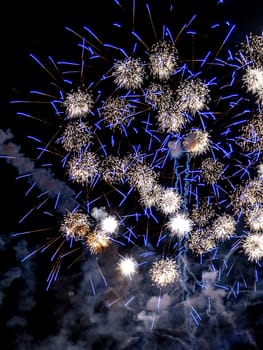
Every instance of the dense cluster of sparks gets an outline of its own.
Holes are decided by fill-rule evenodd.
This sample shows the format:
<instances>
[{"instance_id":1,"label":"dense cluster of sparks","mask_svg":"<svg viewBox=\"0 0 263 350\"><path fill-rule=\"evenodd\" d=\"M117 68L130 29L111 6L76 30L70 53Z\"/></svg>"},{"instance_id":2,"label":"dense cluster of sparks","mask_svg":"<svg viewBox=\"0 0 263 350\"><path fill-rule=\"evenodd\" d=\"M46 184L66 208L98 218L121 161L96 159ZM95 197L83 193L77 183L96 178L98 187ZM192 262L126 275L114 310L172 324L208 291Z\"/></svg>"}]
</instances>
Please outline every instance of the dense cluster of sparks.
<instances>
[{"instance_id":1,"label":"dense cluster of sparks","mask_svg":"<svg viewBox=\"0 0 263 350\"><path fill-rule=\"evenodd\" d=\"M76 34L83 42L83 54L88 62L87 66L100 63L101 52L105 49L105 56L110 55L101 75L88 85L94 85L92 92L80 83L76 90L67 85L68 75L62 87L57 81L58 97L49 100L52 109L56 104L55 113L59 107L59 133L53 145L59 148L59 164L63 164L64 178L72 188L76 187L76 207L69 209L60 219L60 229L58 233L62 240L70 241L69 252L74 244L80 244L92 254L98 257L113 246L127 247L141 245L157 256L148 271L153 285L161 290L183 280L183 272L187 259L203 259L207 256L216 258L221 246L245 255L248 261L256 266L263 256L263 171L260 162L263 145L263 121L261 107L263 100L263 36L250 35L240 45L240 50L236 53L223 49L227 42L220 47L222 58L213 55L212 51L202 52L202 59L196 60L194 69L189 63L193 60L184 60L170 30L164 25L162 38L156 40L147 47L140 35L132 31L133 39L137 39L132 52L108 44L104 46L101 40L89 29L90 40L80 34ZM124 277L132 278L141 269L134 256L123 256L115 267ZM253 105L247 106L242 94L253 94ZM115 59L110 48L124 55L123 59ZM227 22L227 39L233 29ZM81 75L85 74L83 61L80 65ZM217 72L214 76L210 76L214 66ZM184 28L190 30L191 20ZM222 69L222 79L216 79ZM72 75L72 80L76 86L76 76ZM47 141L45 148L51 147L51 142ZM146 257L145 265L150 264Z\"/></svg>"},{"instance_id":2,"label":"dense cluster of sparks","mask_svg":"<svg viewBox=\"0 0 263 350\"><path fill-rule=\"evenodd\" d=\"M166 258L166 259L163 258L159 260L155 262L154 261L152 268L150 269L150 273L152 281L157 287L162 288L166 287L171 284L173 284L178 280L179 276L177 264L175 260Z\"/></svg>"}]
</instances>

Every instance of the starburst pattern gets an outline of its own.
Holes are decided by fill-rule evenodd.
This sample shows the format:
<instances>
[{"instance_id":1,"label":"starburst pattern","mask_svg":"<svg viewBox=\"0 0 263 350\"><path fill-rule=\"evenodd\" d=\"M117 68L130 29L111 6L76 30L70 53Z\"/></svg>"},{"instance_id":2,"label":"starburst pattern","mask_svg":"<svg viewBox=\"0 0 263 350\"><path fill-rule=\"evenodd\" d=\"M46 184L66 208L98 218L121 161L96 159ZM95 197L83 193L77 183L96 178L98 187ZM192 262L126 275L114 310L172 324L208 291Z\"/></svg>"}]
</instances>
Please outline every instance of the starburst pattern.
<instances>
[{"instance_id":1,"label":"starburst pattern","mask_svg":"<svg viewBox=\"0 0 263 350\"><path fill-rule=\"evenodd\" d=\"M208 104L210 100L209 91L208 86L198 79L196 80L190 79L192 80L181 82L176 91L176 96L178 103L179 107L183 110L193 115L200 111L206 110L208 108Z\"/></svg>"},{"instance_id":2,"label":"starburst pattern","mask_svg":"<svg viewBox=\"0 0 263 350\"><path fill-rule=\"evenodd\" d=\"M112 76L114 77L114 81L119 88L123 88L128 90L133 89L131 90L137 89L141 87L144 81L145 73L144 66L140 59L129 57L128 58L124 60L118 61L114 64Z\"/></svg>"},{"instance_id":3,"label":"starburst pattern","mask_svg":"<svg viewBox=\"0 0 263 350\"><path fill-rule=\"evenodd\" d=\"M87 236L86 240L86 244L91 254L101 254L105 249L109 247L110 243L111 243L110 238L105 232L98 231L94 230Z\"/></svg>"},{"instance_id":4,"label":"starburst pattern","mask_svg":"<svg viewBox=\"0 0 263 350\"><path fill-rule=\"evenodd\" d=\"M199 155L204 154L208 151L210 143L209 140L209 135L207 131L199 130L193 130L188 133L183 141L183 145L186 151L194 157Z\"/></svg>"},{"instance_id":5,"label":"starburst pattern","mask_svg":"<svg viewBox=\"0 0 263 350\"><path fill-rule=\"evenodd\" d=\"M103 104L102 109L102 116L105 120L106 123L113 129L117 128L121 128L126 125L131 121L133 114L133 107L127 102L125 98L121 98L117 96L118 97L111 97L106 100Z\"/></svg>"},{"instance_id":6,"label":"starburst pattern","mask_svg":"<svg viewBox=\"0 0 263 350\"><path fill-rule=\"evenodd\" d=\"M80 121L77 121L73 120L75 121L71 121L66 125L62 135L58 140L63 146L64 149L69 152L77 152L81 149L84 149L89 146L92 142L93 137L93 133L88 124L84 122Z\"/></svg>"},{"instance_id":7,"label":"starburst pattern","mask_svg":"<svg viewBox=\"0 0 263 350\"><path fill-rule=\"evenodd\" d=\"M68 162L68 174L71 181L79 183L84 184L92 183L97 175L98 175L100 167L99 164L99 160L95 152L86 152L82 155L73 155L73 156Z\"/></svg>"},{"instance_id":8,"label":"starburst pattern","mask_svg":"<svg viewBox=\"0 0 263 350\"><path fill-rule=\"evenodd\" d=\"M215 238L213 232L210 232L205 229L200 228L192 231L190 236L189 237L189 248L196 254L201 256L217 247L217 243Z\"/></svg>"},{"instance_id":9,"label":"starburst pattern","mask_svg":"<svg viewBox=\"0 0 263 350\"><path fill-rule=\"evenodd\" d=\"M216 161L212 158L206 158L201 162L201 166L200 167L203 180L208 184L213 184L217 182L220 178L224 170L224 166L220 161Z\"/></svg>"},{"instance_id":10,"label":"starburst pattern","mask_svg":"<svg viewBox=\"0 0 263 350\"><path fill-rule=\"evenodd\" d=\"M242 126L241 130L241 134L239 138L237 138L237 140L241 146L243 148L247 151L253 152L256 151L262 152L263 148L263 117L262 113L258 113L258 114L252 117L246 124Z\"/></svg>"},{"instance_id":11,"label":"starburst pattern","mask_svg":"<svg viewBox=\"0 0 263 350\"><path fill-rule=\"evenodd\" d=\"M178 280L179 276L177 264L175 260L173 259L164 258L154 262L152 267L150 270L151 279L153 284L154 284L159 288L164 288L170 285L175 283Z\"/></svg>"},{"instance_id":12,"label":"starburst pattern","mask_svg":"<svg viewBox=\"0 0 263 350\"><path fill-rule=\"evenodd\" d=\"M223 214L225 215L218 216L215 220L211 228L212 233L213 232L215 239L219 241L223 241L227 239L229 239L236 234L236 223L235 219L231 216L227 214Z\"/></svg>"},{"instance_id":13,"label":"starburst pattern","mask_svg":"<svg viewBox=\"0 0 263 350\"><path fill-rule=\"evenodd\" d=\"M245 213L245 217L249 230L253 232L257 231L258 232L263 232L263 208L260 206L254 206L256 207L249 208Z\"/></svg>"},{"instance_id":14,"label":"starburst pattern","mask_svg":"<svg viewBox=\"0 0 263 350\"><path fill-rule=\"evenodd\" d=\"M126 277L130 278L136 273L138 268L138 264L134 258L132 257L121 257L120 261L118 263L118 269L123 276Z\"/></svg>"},{"instance_id":15,"label":"starburst pattern","mask_svg":"<svg viewBox=\"0 0 263 350\"><path fill-rule=\"evenodd\" d=\"M34 95L42 97L41 112L47 116L43 125L52 127L47 140L36 134L27 136L34 143L32 159L25 158L15 145L10 143L9 132L0 135L0 142L7 161L19 169L19 178L26 178L31 183L27 195L38 189L37 204L21 218L19 224L26 222L31 213L38 212L53 219L59 228L53 238L38 250L56 249L51 260L55 262L48 280L49 288L66 260L72 258L75 263L86 259L94 264L107 289L111 283L121 296L117 300L125 300L124 293L134 293L129 300L136 299L133 282L149 281L160 290L160 301L164 290L179 288L185 309L191 296L203 288L202 273L207 270L218 273L216 286L224 284L224 290L233 290L242 284L247 287L245 279L237 263L244 255L251 265L259 267L263 256L262 227L263 184L262 180L263 120L261 108L263 97L263 36L251 36L241 43L238 51L229 44L234 27L228 20L218 24L210 23L210 28L216 39L213 51L203 47L202 40L207 40L207 34L195 30L195 14L182 27L171 30L167 24L155 25L149 3L145 7L147 17L151 22L149 39L144 41L145 25L136 20L134 0L132 28L114 22L117 43L106 43L88 27L78 33L67 28L77 39L81 53L78 63L51 59L47 68L39 59L32 55L51 79L52 94L32 89L30 96L33 108L39 107ZM197 42L196 49L188 55L189 37ZM93 276L89 281L93 294L97 293L95 284L100 282ZM17 114L35 121L41 119L22 111ZM130 286L120 292L113 271L121 285ZM234 281L230 273L232 269L238 271ZM114 2L122 9L122 1ZM13 101L24 105L24 101ZM220 38L221 30L225 35Z\"/></svg>"},{"instance_id":16,"label":"starburst pattern","mask_svg":"<svg viewBox=\"0 0 263 350\"><path fill-rule=\"evenodd\" d=\"M242 244L242 248L249 261L253 261L258 262L263 256L263 238L262 234L256 233L252 234L249 234L244 240Z\"/></svg>"},{"instance_id":17,"label":"starburst pattern","mask_svg":"<svg viewBox=\"0 0 263 350\"><path fill-rule=\"evenodd\" d=\"M78 89L78 91L72 92L67 94L63 102L63 106L65 107L66 113L66 119L74 119L82 117L86 117L92 110L93 106L94 103L92 94L84 90Z\"/></svg>"},{"instance_id":18,"label":"starburst pattern","mask_svg":"<svg viewBox=\"0 0 263 350\"><path fill-rule=\"evenodd\" d=\"M169 232L172 237L176 236L180 239L184 237L192 230L193 224L193 223L189 217L184 213L177 213L169 218L167 225Z\"/></svg>"},{"instance_id":19,"label":"starburst pattern","mask_svg":"<svg viewBox=\"0 0 263 350\"><path fill-rule=\"evenodd\" d=\"M166 41L159 41L152 46L150 50L149 63L151 73L153 77L162 80L167 80L172 76L175 71L177 64L178 59L178 55L177 50L174 45Z\"/></svg>"},{"instance_id":20,"label":"starburst pattern","mask_svg":"<svg viewBox=\"0 0 263 350\"><path fill-rule=\"evenodd\" d=\"M61 223L60 228L61 234L67 239L82 240L86 239L91 230L92 226L91 221L88 215L83 213L77 212L68 212L64 217Z\"/></svg>"}]
</instances>

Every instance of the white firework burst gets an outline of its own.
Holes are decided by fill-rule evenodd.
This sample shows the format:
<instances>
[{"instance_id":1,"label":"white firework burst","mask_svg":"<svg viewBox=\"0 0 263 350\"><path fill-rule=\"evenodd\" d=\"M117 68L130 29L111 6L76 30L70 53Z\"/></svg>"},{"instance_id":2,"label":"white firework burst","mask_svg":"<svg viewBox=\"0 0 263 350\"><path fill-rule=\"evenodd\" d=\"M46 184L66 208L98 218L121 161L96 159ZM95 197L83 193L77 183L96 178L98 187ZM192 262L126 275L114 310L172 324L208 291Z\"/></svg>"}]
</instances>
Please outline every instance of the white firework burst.
<instances>
[{"instance_id":1,"label":"white firework burst","mask_svg":"<svg viewBox=\"0 0 263 350\"><path fill-rule=\"evenodd\" d=\"M88 184L92 183L96 176L100 175L100 162L98 156L93 152L88 152L90 151L83 153L81 156L77 154L73 155L73 156L68 162L68 174L71 181L83 184Z\"/></svg>"},{"instance_id":2,"label":"white firework burst","mask_svg":"<svg viewBox=\"0 0 263 350\"><path fill-rule=\"evenodd\" d=\"M246 88L247 92L249 92L253 94L257 98L257 102L261 104L263 103L263 68L253 67L247 66L244 74L242 78L243 83Z\"/></svg>"},{"instance_id":3,"label":"white firework burst","mask_svg":"<svg viewBox=\"0 0 263 350\"><path fill-rule=\"evenodd\" d=\"M240 209L245 210L249 208L253 208L257 206L260 206L263 202L263 182L259 179L252 179L248 181L247 181L243 184L238 185L235 190L231 195L231 199L234 209Z\"/></svg>"},{"instance_id":4,"label":"white firework burst","mask_svg":"<svg viewBox=\"0 0 263 350\"><path fill-rule=\"evenodd\" d=\"M137 272L138 268L138 264L134 257L121 257L121 259L119 260L117 269L119 270L122 276L130 278Z\"/></svg>"},{"instance_id":5,"label":"white firework burst","mask_svg":"<svg viewBox=\"0 0 263 350\"><path fill-rule=\"evenodd\" d=\"M189 249L191 249L194 253L198 255L202 255L210 251L215 248L217 244L216 240L212 231L205 228L199 228L192 231L191 232L188 239Z\"/></svg>"},{"instance_id":6,"label":"white firework burst","mask_svg":"<svg viewBox=\"0 0 263 350\"><path fill-rule=\"evenodd\" d=\"M181 109L186 111L193 115L208 108L208 104L210 100L210 91L206 84L199 79L196 80L192 79L180 83L176 91L176 98L178 105Z\"/></svg>"},{"instance_id":7,"label":"white firework burst","mask_svg":"<svg viewBox=\"0 0 263 350\"><path fill-rule=\"evenodd\" d=\"M209 134L207 131L198 129L196 130L190 131L185 137L183 141L183 146L186 152L187 152L193 156L198 156L202 154L204 154L208 151L210 144Z\"/></svg>"},{"instance_id":8,"label":"white firework burst","mask_svg":"<svg viewBox=\"0 0 263 350\"><path fill-rule=\"evenodd\" d=\"M93 106L94 106L94 102L92 94L89 92L84 90L78 89L77 91L70 93L67 94L63 102L63 106L65 107L66 119L73 119L87 116L92 110Z\"/></svg>"},{"instance_id":9,"label":"white firework burst","mask_svg":"<svg viewBox=\"0 0 263 350\"><path fill-rule=\"evenodd\" d=\"M192 209L191 209L190 213L191 218L197 226L198 226L204 227L215 218L215 211L212 205L206 201L205 200L201 200L200 203L193 205Z\"/></svg>"},{"instance_id":10,"label":"white firework burst","mask_svg":"<svg viewBox=\"0 0 263 350\"><path fill-rule=\"evenodd\" d=\"M158 175L148 164L141 162L136 162L136 165L135 165L127 170L127 174L128 180L131 186L135 188L140 192L146 192L152 189L154 185L158 184L157 183Z\"/></svg>"},{"instance_id":11,"label":"white firework burst","mask_svg":"<svg viewBox=\"0 0 263 350\"><path fill-rule=\"evenodd\" d=\"M161 193L160 191L157 206L158 210L164 214L164 215L168 215L176 213L181 207L181 206L183 202L182 196L173 188L162 188Z\"/></svg>"},{"instance_id":12,"label":"white firework burst","mask_svg":"<svg viewBox=\"0 0 263 350\"><path fill-rule=\"evenodd\" d=\"M159 41L152 46L150 50L149 61L149 65L150 71L153 77L153 78L157 78L161 80L168 80L173 74L177 66L178 58L178 52L174 45L167 41Z\"/></svg>"},{"instance_id":13,"label":"white firework burst","mask_svg":"<svg viewBox=\"0 0 263 350\"><path fill-rule=\"evenodd\" d=\"M70 121L65 127L64 131L61 137L58 141L62 144L64 149L69 152L75 152L81 150L79 149L84 149L92 143L93 135L93 133L87 123L84 122L80 120L73 120L75 121Z\"/></svg>"},{"instance_id":14,"label":"white firework burst","mask_svg":"<svg viewBox=\"0 0 263 350\"><path fill-rule=\"evenodd\" d=\"M148 186L142 187L140 188L139 195L139 200L142 206L146 208L148 208L155 207L158 203L160 196L161 191L162 189L160 185L156 183L154 184L151 185L153 186L147 187Z\"/></svg>"},{"instance_id":15,"label":"white firework burst","mask_svg":"<svg viewBox=\"0 0 263 350\"><path fill-rule=\"evenodd\" d=\"M229 239L236 234L236 221L231 215L225 214L222 215L218 216L215 220L212 225L211 230L213 232L215 239L221 242L226 240Z\"/></svg>"},{"instance_id":16,"label":"white firework burst","mask_svg":"<svg viewBox=\"0 0 263 350\"><path fill-rule=\"evenodd\" d=\"M243 241L241 247L244 253L249 261L257 262L262 259L263 255L263 235L260 233L252 233L254 234L249 234Z\"/></svg>"},{"instance_id":17,"label":"white firework burst","mask_svg":"<svg viewBox=\"0 0 263 350\"><path fill-rule=\"evenodd\" d=\"M117 233L119 226L119 220L117 220L115 216L111 215L109 215L105 217L99 222L99 230L102 232L107 234L108 235L112 235Z\"/></svg>"},{"instance_id":18,"label":"white firework burst","mask_svg":"<svg viewBox=\"0 0 263 350\"><path fill-rule=\"evenodd\" d=\"M258 205L252 208L248 208L245 212L245 218L250 231L255 232L259 232L259 231L263 232L263 209L261 205Z\"/></svg>"},{"instance_id":19,"label":"white firework burst","mask_svg":"<svg viewBox=\"0 0 263 350\"><path fill-rule=\"evenodd\" d=\"M200 167L203 180L208 184L215 184L220 178L224 170L224 165L220 161L216 161L212 158L205 158L201 163Z\"/></svg>"},{"instance_id":20,"label":"white firework burst","mask_svg":"<svg viewBox=\"0 0 263 350\"><path fill-rule=\"evenodd\" d=\"M245 64L249 63L256 67L257 66L263 66L263 36L261 35L257 35L250 33L246 40L245 41L241 43L241 54L240 56L242 60Z\"/></svg>"},{"instance_id":21,"label":"white firework burst","mask_svg":"<svg viewBox=\"0 0 263 350\"><path fill-rule=\"evenodd\" d=\"M152 283L158 287L159 288L163 288L173 284L174 283L179 279L179 271L178 266L176 260L169 258L163 258L159 260L154 262L149 272L151 277Z\"/></svg>"},{"instance_id":22,"label":"white firework burst","mask_svg":"<svg viewBox=\"0 0 263 350\"><path fill-rule=\"evenodd\" d=\"M179 239L181 239L188 235L191 230L192 230L193 226L193 222L186 213L178 213L170 217L166 225L170 233L171 238L172 237L176 237Z\"/></svg>"},{"instance_id":23,"label":"white firework burst","mask_svg":"<svg viewBox=\"0 0 263 350\"><path fill-rule=\"evenodd\" d=\"M261 112L252 117L246 124L242 126L241 130L241 134L239 138L237 138L238 142L243 149L247 151L263 151L263 113Z\"/></svg>"},{"instance_id":24,"label":"white firework burst","mask_svg":"<svg viewBox=\"0 0 263 350\"><path fill-rule=\"evenodd\" d=\"M117 61L114 65L112 74L115 83L119 88L123 88L128 90L132 90L136 89L141 88L144 82L145 74L144 63L143 65L142 61L138 58L127 57L126 59Z\"/></svg>"},{"instance_id":25,"label":"white firework burst","mask_svg":"<svg viewBox=\"0 0 263 350\"><path fill-rule=\"evenodd\" d=\"M126 174L128 163L128 161L117 156L109 155L102 161L101 167L102 177L106 183L110 184L117 183L122 183L124 182L126 178Z\"/></svg>"},{"instance_id":26,"label":"white firework burst","mask_svg":"<svg viewBox=\"0 0 263 350\"><path fill-rule=\"evenodd\" d=\"M175 105L171 105L169 106L163 107L159 109L156 116L158 127L162 132L171 133L176 133L180 132L183 128L187 120L187 119L184 113Z\"/></svg>"},{"instance_id":27,"label":"white firework burst","mask_svg":"<svg viewBox=\"0 0 263 350\"><path fill-rule=\"evenodd\" d=\"M151 82L147 88L145 92L145 99L146 103L150 105L155 109L160 109L164 108L164 109L173 104L174 98L174 94L172 90L168 84L163 84L152 82Z\"/></svg>"}]
</instances>

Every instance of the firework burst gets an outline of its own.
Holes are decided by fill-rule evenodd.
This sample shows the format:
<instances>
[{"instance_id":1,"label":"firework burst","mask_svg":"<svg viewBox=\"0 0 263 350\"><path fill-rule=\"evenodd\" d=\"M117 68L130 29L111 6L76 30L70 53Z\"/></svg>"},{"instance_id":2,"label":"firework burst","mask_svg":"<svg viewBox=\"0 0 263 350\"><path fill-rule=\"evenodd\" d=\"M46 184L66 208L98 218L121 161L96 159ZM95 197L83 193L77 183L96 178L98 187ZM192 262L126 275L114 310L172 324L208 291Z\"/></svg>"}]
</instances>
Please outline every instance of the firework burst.
<instances>
[{"instance_id":1,"label":"firework burst","mask_svg":"<svg viewBox=\"0 0 263 350\"><path fill-rule=\"evenodd\" d=\"M33 89L28 101L12 101L35 108L41 106L39 114L52 116L43 121L37 113L19 112L19 117L40 121L45 128L52 127L45 140L37 135L26 137L34 143L34 156L20 172L20 177L29 179L30 185L27 195L38 187L40 191L34 209L28 211L19 222L23 222L36 210L55 219L59 223L58 239L63 241L63 248L57 248L56 268L49 279L49 288L64 261L61 257L68 256L73 251L79 253L79 262L83 257L98 261L108 258L110 266L118 260L117 269L121 278L149 279L154 286L161 290L181 284L184 290L182 294L185 301L199 284L188 266L209 257L205 264L198 265L200 270L208 268L223 271L229 259L241 249L249 261L258 264L263 256L261 231L263 226L262 219L263 189L261 155L263 147L263 120L260 106L263 100L263 40L261 36L251 36L244 41L238 53L228 44L235 26L226 21L209 26L216 39L213 51L200 44L208 34L194 30L196 15L191 16L183 26L172 31L167 23L154 23L150 5L145 3L145 13L150 21L151 34L148 41L144 39L145 26L136 21L136 2L132 1L132 28L116 22L114 28L121 31L120 44L106 43L88 27L79 32L66 28L76 38L81 54L77 62L49 59L47 65L33 55L31 56L48 75L53 90L51 94ZM18 167L21 154L2 137L6 152L13 155L7 160ZM189 39L197 44L194 54L187 51ZM253 96L253 112L247 95ZM224 32L222 40L218 44L219 31ZM243 235L243 228L249 229L249 234ZM143 267L137 263L137 257L141 258ZM136 248L137 256L129 253ZM104 262L105 271L111 268ZM121 8L121 1L114 1ZM48 246L55 244L56 237ZM34 101L36 95L41 101ZM174 13L171 5L169 12Z\"/></svg>"}]
</instances>

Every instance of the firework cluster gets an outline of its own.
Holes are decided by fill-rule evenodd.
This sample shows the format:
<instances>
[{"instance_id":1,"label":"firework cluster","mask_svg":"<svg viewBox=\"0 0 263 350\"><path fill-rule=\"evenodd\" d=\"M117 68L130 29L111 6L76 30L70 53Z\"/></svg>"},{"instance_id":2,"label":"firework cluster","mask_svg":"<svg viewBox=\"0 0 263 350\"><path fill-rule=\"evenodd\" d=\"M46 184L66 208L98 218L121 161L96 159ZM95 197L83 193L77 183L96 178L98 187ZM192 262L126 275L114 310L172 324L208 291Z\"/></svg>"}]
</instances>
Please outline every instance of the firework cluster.
<instances>
[{"instance_id":1,"label":"firework cluster","mask_svg":"<svg viewBox=\"0 0 263 350\"><path fill-rule=\"evenodd\" d=\"M181 283L186 288L197 282L190 277L186 278L187 260L202 261L206 258L211 269L225 270L227 260L223 258L235 254L257 268L263 254L263 191L261 155L263 147L263 119L261 110L263 101L263 36L251 34L242 41L236 53L231 46L231 34L234 28L229 22L215 25L211 24L211 33L217 36L217 26L225 33L220 46L212 49L199 47L195 57L185 57L182 44L190 35L197 41L204 35L193 30L194 16L184 27L173 34L173 30L163 24L160 36L155 34L148 44L134 29L127 35L132 43L132 48L118 47L114 44L105 44L89 29L82 33L75 33L81 50L81 62L60 62L53 59L45 64L33 55L33 59L48 71L52 84L52 93L34 90L33 94L45 99L45 105L53 116L54 135L40 146L37 161L39 167L50 167L56 176L62 178L75 192L74 205L58 216L56 209L64 195L58 192L52 209L45 207L50 199L40 209L54 218L56 229L48 247L56 249L52 259L57 258L57 271L68 256L94 256L98 259L109 251L115 252L118 260L112 269L125 278L131 279L142 270L147 274L153 286L161 290L174 287ZM39 197L49 197L49 189ZM129 253L135 246L137 250L135 256ZM50 280L55 279L57 272L53 270ZM222 268L219 261L225 261Z\"/></svg>"}]
</instances>

